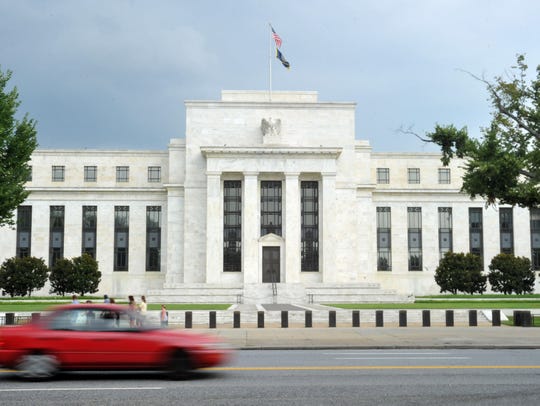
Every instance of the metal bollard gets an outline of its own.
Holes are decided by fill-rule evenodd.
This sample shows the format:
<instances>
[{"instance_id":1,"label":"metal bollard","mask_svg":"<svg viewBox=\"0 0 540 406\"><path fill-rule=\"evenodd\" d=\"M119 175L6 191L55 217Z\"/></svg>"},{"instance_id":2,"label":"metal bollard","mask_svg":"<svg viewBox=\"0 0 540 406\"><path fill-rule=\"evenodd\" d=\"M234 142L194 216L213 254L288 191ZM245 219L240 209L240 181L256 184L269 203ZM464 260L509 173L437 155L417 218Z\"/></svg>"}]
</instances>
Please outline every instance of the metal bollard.
<instances>
[{"instance_id":1,"label":"metal bollard","mask_svg":"<svg viewBox=\"0 0 540 406\"><path fill-rule=\"evenodd\" d=\"M332 310L330 311L329 312L329 327L336 327L336 311Z\"/></svg>"},{"instance_id":2,"label":"metal bollard","mask_svg":"<svg viewBox=\"0 0 540 406\"><path fill-rule=\"evenodd\" d=\"M425 327L429 327L431 326L430 317L430 310L423 310L422 313L422 326Z\"/></svg>"},{"instance_id":3,"label":"metal bollard","mask_svg":"<svg viewBox=\"0 0 540 406\"><path fill-rule=\"evenodd\" d=\"M353 310L352 315L352 327L360 327L360 314L359 310Z\"/></svg>"},{"instance_id":4,"label":"metal bollard","mask_svg":"<svg viewBox=\"0 0 540 406\"><path fill-rule=\"evenodd\" d=\"M311 328L312 326L312 311L310 310L306 310L305 313L305 327L307 328Z\"/></svg>"},{"instance_id":5,"label":"metal bollard","mask_svg":"<svg viewBox=\"0 0 540 406\"><path fill-rule=\"evenodd\" d=\"M209 314L209 328L213 329L216 328L216 311L210 311Z\"/></svg>"},{"instance_id":6,"label":"metal bollard","mask_svg":"<svg viewBox=\"0 0 540 406\"><path fill-rule=\"evenodd\" d=\"M233 328L240 328L240 311L234 311L233 314Z\"/></svg>"},{"instance_id":7,"label":"metal bollard","mask_svg":"<svg viewBox=\"0 0 540 406\"><path fill-rule=\"evenodd\" d=\"M384 320L383 311L381 310L376 310L375 314L376 318L376 327L383 327L384 325Z\"/></svg>"},{"instance_id":8,"label":"metal bollard","mask_svg":"<svg viewBox=\"0 0 540 406\"><path fill-rule=\"evenodd\" d=\"M453 327L454 325L454 311L452 310L446 310L445 314L446 324L447 327Z\"/></svg>"},{"instance_id":9,"label":"metal bollard","mask_svg":"<svg viewBox=\"0 0 540 406\"><path fill-rule=\"evenodd\" d=\"M514 310L513 313L513 325L516 326L522 326L523 312L523 311L518 310Z\"/></svg>"},{"instance_id":10,"label":"metal bollard","mask_svg":"<svg viewBox=\"0 0 540 406\"><path fill-rule=\"evenodd\" d=\"M281 327L284 328L288 328L288 311L281 311Z\"/></svg>"},{"instance_id":11,"label":"metal bollard","mask_svg":"<svg viewBox=\"0 0 540 406\"><path fill-rule=\"evenodd\" d=\"M477 320L477 310L469 310L469 326L476 326L478 325Z\"/></svg>"},{"instance_id":12,"label":"metal bollard","mask_svg":"<svg viewBox=\"0 0 540 406\"><path fill-rule=\"evenodd\" d=\"M192 311L186 311L185 314L185 328L192 328Z\"/></svg>"},{"instance_id":13,"label":"metal bollard","mask_svg":"<svg viewBox=\"0 0 540 406\"><path fill-rule=\"evenodd\" d=\"M260 328L264 328L264 322L265 324L264 317L264 311L258 311L257 314L257 327Z\"/></svg>"},{"instance_id":14,"label":"metal bollard","mask_svg":"<svg viewBox=\"0 0 540 406\"><path fill-rule=\"evenodd\" d=\"M407 327L407 311L405 310L399 310L399 327Z\"/></svg>"},{"instance_id":15,"label":"metal bollard","mask_svg":"<svg viewBox=\"0 0 540 406\"><path fill-rule=\"evenodd\" d=\"M15 313L6 313L5 316L5 325L14 325L15 323Z\"/></svg>"},{"instance_id":16,"label":"metal bollard","mask_svg":"<svg viewBox=\"0 0 540 406\"><path fill-rule=\"evenodd\" d=\"M500 310L493 310L492 313L492 326L501 326L501 314Z\"/></svg>"},{"instance_id":17,"label":"metal bollard","mask_svg":"<svg viewBox=\"0 0 540 406\"><path fill-rule=\"evenodd\" d=\"M522 314L522 327L531 327L532 325L532 316L530 311L523 311Z\"/></svg>"}]
</instances>

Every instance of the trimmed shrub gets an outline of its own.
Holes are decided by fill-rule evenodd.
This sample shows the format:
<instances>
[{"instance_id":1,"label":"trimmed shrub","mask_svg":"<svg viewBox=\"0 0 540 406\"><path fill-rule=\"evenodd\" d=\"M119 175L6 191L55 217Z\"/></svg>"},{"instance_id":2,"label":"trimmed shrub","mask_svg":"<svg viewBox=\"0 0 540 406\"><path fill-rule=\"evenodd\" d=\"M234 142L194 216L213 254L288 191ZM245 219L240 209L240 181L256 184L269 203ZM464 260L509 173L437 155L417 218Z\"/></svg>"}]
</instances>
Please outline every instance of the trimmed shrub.
<instances>
[{"instance_id":1,"label":"trimmed shrub","mask_svg":"<svg viewBox=\"0 0 540 406\"><path fill-rule=\"evenodd\" d=\"M489 267L490 271L488 275L488 279L493 291L500 292L504 294L510 294L514 293L518 294L531 293L534 291L535 279L535 274L531 266L531 261L525 257L516 257L510 254L499 254L493 258Z\"/></svg>"},{"instance_id":2,"label":"trimmed shrub","mask_svg":"<svg viewBox=\"0 0 540 406\"><path fill-rule=\"evenodd\" d=\"M12 297L17 296L31 296L32 291L42 288L46 283L48 276L48 268L42 258L30 257L15 257L6 259L0 268L0 288L2 289Z\"/></svg>"},{"instance_id":3,"label":"trimmed shrub","mask_svg":"<svg viewBox=\"0 0 540 406\"><path fill-rule=\"evenodd\" d=\"M454 294L461 292L472 294L477 293L484 293L486 289L486 285L487 277L482 274L482 262L481 258L474 254L470 254L447 252L440 262L435 272L435 281L440 288L440 293L447 292Z\"/></svg>"}]
</instances>

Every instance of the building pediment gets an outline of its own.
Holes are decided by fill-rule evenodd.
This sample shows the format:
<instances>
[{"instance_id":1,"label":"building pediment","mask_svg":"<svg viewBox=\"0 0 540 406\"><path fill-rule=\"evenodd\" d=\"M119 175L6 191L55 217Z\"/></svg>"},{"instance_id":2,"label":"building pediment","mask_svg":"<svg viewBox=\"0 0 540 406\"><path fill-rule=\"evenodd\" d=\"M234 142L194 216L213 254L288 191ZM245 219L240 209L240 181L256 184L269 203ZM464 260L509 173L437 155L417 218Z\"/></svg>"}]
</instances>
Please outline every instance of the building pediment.
<instances>
[{"instance_id":1,"label":"building pediment","mask_svg":"<svg viewBox=\"0 0 540 406\"><path fill-rule=\"evenodd\" d=\"M277 235L273 233L270 233L260 237L259 242L264 243L281 243L285 240L282 237Z\"/></svg>"}]
</instances>

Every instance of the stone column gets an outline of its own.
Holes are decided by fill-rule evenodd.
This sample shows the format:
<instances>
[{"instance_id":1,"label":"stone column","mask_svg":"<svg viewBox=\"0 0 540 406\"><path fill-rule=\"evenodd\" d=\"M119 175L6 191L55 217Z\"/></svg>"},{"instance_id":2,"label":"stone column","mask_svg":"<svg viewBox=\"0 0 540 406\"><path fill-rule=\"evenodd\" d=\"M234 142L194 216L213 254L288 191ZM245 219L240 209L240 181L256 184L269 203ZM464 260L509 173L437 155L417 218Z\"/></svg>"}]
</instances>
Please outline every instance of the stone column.
<instances>
[{"instance_id":1,"label":"stone column","mask_svg":"<svg viewBox=\"0 0 540 406\"><path fill-rule=\"evenodd\" d=\"M167 251L165 287L172 287L177 283L183 283L184 279L184 268L183 270L184 257L183 253L184 249L184 188L178 185L167 185L167 247L161 247Z\"/></svg>"},{"instance_id":2,"label":"stone column","mask_svg":"<svg viewBox=\"0 0 540 406\"><path fill-rule=\"evenodd\" d=\"M333 271L336 265L336 257L335 253L337 241L335 214L336 207L336 189L336 177L335 173L322 173L322 211L320 210L322 216L321 245L322 281L326 283L334 282L334 276Z\"/></svg>"},{"instance_id":3,"label":"stone column","mask_svg":"<svg viewBox=\"0 0 540 406\"><path fill-rule=\"evenodd\" d=\"M300 273L301 261L300 257L301 237L301 214L299 186L299 173L286 173L285 176L285 224L285 274L284 282L289 283L298 283L300 280Z\"/></svg>"},{"instance_id":4,"label":"stone column","mask_svg":"<svg viewBox=\"0 0 540 406\"><path fill-rule=\"evenodd\" d=\"M260 224L258 182L258 172L244 172L244 184L242 214L242 270L244 274L244 283L258 283L261 279L259 269L259 246L258 242L260 235Z\"/></svg>"},{"instance_id":5,"label":"stone column","mask_svg":"<svg viewBox=\"0 0 540 406\"><path fill-rule=\"evenodd\" d=\"M219 283L223 265L223 201L221 187L221 172L207 172L207 194L206 227L206 283Z\"/></svg>"}]
</instances>

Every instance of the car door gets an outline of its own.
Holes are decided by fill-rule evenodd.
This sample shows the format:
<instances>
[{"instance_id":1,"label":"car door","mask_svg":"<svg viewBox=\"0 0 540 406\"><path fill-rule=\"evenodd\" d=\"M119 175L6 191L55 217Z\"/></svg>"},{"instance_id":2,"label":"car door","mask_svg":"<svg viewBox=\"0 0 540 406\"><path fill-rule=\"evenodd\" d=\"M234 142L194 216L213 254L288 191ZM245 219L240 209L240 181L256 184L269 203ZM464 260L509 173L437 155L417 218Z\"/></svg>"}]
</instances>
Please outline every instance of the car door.
<instances>
[{"instance_id":1,"label":"car door","mask_svg":"<svg viewBox=\"0 0 540 406\"><path fill-rule=\"evenodd\" d=\"M123 368L142 368L154 366L157 358L156 353L159 346L153 333L146 329L134 326L133 319L135 315L127 311L115 311L112 318L108 317L106 313L101 313L99 322L96 320L95 327L89 332L88 339L88 345L97 354L96 359L105 366ZM112 322L107 321L104 326L103 320L112 320Z\"/></svg>"},{"instance_id":2,"label":"car door","mask_svg":"<svg viewBox=\"0 0 540 406\"><path fill-rule=\"evenodd\" d=\"M51 319L46 330L42 332L38 338L43 348L57 356L63 367L74 369L118 368L143 368L152 367L158 358L155 338L151 332L137 327L132 327L132 321L133 315L127 311L112 311L106 308L77 308L60 312Z\"/></svg>"},{"instance_id":3,"label":"car door","mask_svg":"<svg viewBox=\"0 0 540 406\"><path fill-rule=\"evenodd\" d=\"M92 342L92 332L88 328L94 315L93 311L80 308L75 308L57 312L49 319L46 327L36 339L37 345L47 351L57 356L63 367L71 368L76 367L87 366L99 361L100 355L94 352Z\"/></svg>"}]
</instances>

